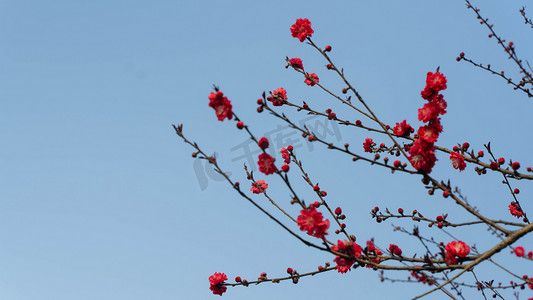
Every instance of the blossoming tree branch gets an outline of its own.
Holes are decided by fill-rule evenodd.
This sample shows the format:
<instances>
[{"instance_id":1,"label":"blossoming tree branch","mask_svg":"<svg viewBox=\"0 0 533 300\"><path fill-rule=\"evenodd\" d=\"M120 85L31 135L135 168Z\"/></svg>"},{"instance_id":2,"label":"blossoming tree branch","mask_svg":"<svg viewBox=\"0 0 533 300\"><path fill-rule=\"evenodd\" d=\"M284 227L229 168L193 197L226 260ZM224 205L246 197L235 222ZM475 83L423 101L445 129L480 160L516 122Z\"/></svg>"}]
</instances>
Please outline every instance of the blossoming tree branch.
<instances>
[{"instance_id":1,"label":"blossoming tree branch","mask_svg":"<svg viewBox=\"0 0 533 300\"><path fill-rule=\"evenodd\" d=\"M257 113L266 111L300 133L302 138L343 155L354 161L361 161L394 173L398 176L419 176L423 187L431 195L453 202L471 217L472 221L460 223L449 219L447 214L429 217L416 210L406 211L402 208L391 210L374 207L369 214L378 224L390 219L404 219L446 231L451 238L445 242L421 235L416 225L412 231L398 226L394 230L419 239L422 254L404 253L399 243L376 244L375 240L360 241L355 232L350 232L344 222L347 217L336 203L328 201L327 192L306 170L293 146L289 145L277 150L283 160L279 162L266 151L271 145L267 138L254 135L252 127L239 117L227 96L217 87L208 95L209 103L219 121L234 120L237 128L253 140L261 151L256 160L261 177L244 167L248 183L234 182L221 167L218 160L184 134L183 125L173 125L176 133L183 141L194 148L193 157L207 160L235 191L293 237L313 249L330 253L332 260L313 269L301 272L289 267L286 272L272 278L263 272L256 278L248 279L237 276L231 281L225 273L216 272L209 277L210 291L221 296L229 287L246 286L271 282L291 281L296 284L301 278L332 271L344 274L353 269L368 268L378 271L381 280L415 282L429 286L427 292L413 296L415 300L438 290L453 299L463 298L461 288L472 288L487 296L503 298L502 291L520 289L533 290L533 274L515 274L511 268L500 265L491 258L506 248L514 256L533 266L533 245L525 247L515 243L533 231L533 227L519 198L520 190L513 187L513 180L533 180L532 167L523 167L518 159L501 157L492 151L490 143L473 146L466 142L448 148L438 145L439 136L444 130L440 119L446 117L447 104L445 97L447 78L438 68L428 72L420 94L420 107L417 113L418 125L403 119L392 125L385 124L346 77L343 70L334 63L329 54L334 49L328 45L321 48L312 38L314 31L310 21L305 18L297 20L290 28L291 36L315 49L325 62L325 71L334 72L345 86L341 91L330 90L321 83L318 74L306 71L303 60L297 57L286 58L286 65L302 77L304 84L317 88L360 115L362 120L352 121L329 109L315 109L305 102L301 103L291 100L290 93L282 87L264 94L257 101ZM432 171L437 163L450 165L459 172L469 169L480 175L490 172L498 172L509 191L508 210L498 219L488 217L474 207L448 179L433 177ZM379 144L369 137L354 146L348 144L338 145L319 137L311 130L292 121L281 110L291 109L334 121L341 125L382 135L386 141ZM498 72L471 59L461 52L456 61L463 61L501 78L519 92L531 97L530 89L533 84L531 72L517 55L513 42L506 42L494 30L493 26L466 0L467 6L489 31L489 38L495 38L523 76L519 82L512 81L503 71ZM478 249L469 243L453 237L453 229L482 224L496 237L491 248ZM477 266L483 263L496 265L512 279L509 284L479 281L475 272ZM278 176L293 196L289 199L275 199L269 195L269 176ZM291 181L293 177L302 178L317 199L307 204L299 195ZM263 197L285 216L282 220L269 212L257 198ZM403 279L386 277L385 271L407 272ZM288 205L297 205L300 210L299 215L292 215L285 209ZM473 273L474 282L462 280L466 273ZM521 12L526 24L532 24L523 8Z\"/></svg>"}]
</instances>

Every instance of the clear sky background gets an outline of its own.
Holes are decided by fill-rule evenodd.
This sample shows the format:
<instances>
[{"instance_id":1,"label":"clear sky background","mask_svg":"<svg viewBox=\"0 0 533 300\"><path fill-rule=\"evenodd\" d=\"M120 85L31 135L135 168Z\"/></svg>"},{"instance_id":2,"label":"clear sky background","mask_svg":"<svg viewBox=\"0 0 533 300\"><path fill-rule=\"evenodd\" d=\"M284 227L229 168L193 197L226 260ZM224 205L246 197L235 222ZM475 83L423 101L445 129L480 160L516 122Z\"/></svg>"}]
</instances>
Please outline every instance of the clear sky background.
<instances>
[{"instance_id":1,"label":"clear sky background","mask_svg":"<svg viewBox=\"0 0 533 300\"><path fill-rule=\"evenodd\" d=\"M307 70L318 74L320 81L337 92L344 86L323 66L327 63L309 47L290 36L289 28L297 18L310 18L315 32L313 39L319 46L333 45L331 56L384 122L392 125L404 119L418 128L417 110L424 103L419 93L424 86L426 73L439 67L449 80L444 94L449 106L439 144L448 147L468 141L477 152L490 140L496 155L520 161L524 167L532 165L531 100L499 79L454 58L462 51L476 60L504 70L514 79L519 77L499 45L487 37L488 31L460 1L201 1L0 1L0 160L0 298L15 300L55 299L213 299L207 278L216 271L253 280L263 271L271 277L283 276L288 266L305 273L334 258L304 246L266 218L218 178L191 158L192 148L179 141L170 124L184 123L184 133L210 153L216 152L222 167L247 190L241 149L233 149L248 139L232 122L218 122L206 96L217 83L233 103L233 109L259 137L285 124L266 114L257 114L255 100L265 91L286 87L290 99L304 100L321 111L331 107L339 117L366 120L341 106L316 87L307 87L299 74L285 69L284 57L301 57ZM394 173L367 165L297 138L301 145L295 149L313 180L327 190L330 205L344 208L348 229L362 244L374 236L377 246L399 245L407 255L424 252L422 246L404 234L392 231L391 223L413 229L409 221L373 223L369 211L375 206L418 210L431 218L447 212L454 221L472 221L448 199L428 196L418 177ZM301 279L298 285L286 282L228 289L224 299L322 299L339 296L350 299L410 298L429 289L419 284L381 283L377 272L361 268L342 275L332 272ZM497 173L478 176L470 165L461 173L453 169L446 155L439 155L433 175L460 187L469 200L489 217L511 219L506 209L512 199ZM532 29L524 24L518 11L526 1L474 1L503 37L514 42L521 58L533 53ZM497 241L482 225L451 232L460 239L485 251ZM359 130L339 127L339 133L327 137L339 145L348 142L361 153L365 136L379 143L387 140ZM267 179L272 196L287 208L290 194L278 179L257 173L257 179ZM522 275L533 269L505 250L494 258ZM514 279L489 266L476 269L480 279L507 282ZM532 194L526 182L511 182L522 191L519 198L528 212L533 211ZM304 200L315 200L294 169L289 172ZM447 243L452 240L437 229L421 226L422 233ZM307 117L283 107L282 111L298 122ZM533 250L532 237L517 243ZM388 277L406 279L408 273L386 273ZM443 299L445 295L436 293L427 299ZM270 209L263 197L253 197ZM482 295L465 291L474 300ZM297 207L287 209L297 215Z\"/></svg>"}]
</instances>

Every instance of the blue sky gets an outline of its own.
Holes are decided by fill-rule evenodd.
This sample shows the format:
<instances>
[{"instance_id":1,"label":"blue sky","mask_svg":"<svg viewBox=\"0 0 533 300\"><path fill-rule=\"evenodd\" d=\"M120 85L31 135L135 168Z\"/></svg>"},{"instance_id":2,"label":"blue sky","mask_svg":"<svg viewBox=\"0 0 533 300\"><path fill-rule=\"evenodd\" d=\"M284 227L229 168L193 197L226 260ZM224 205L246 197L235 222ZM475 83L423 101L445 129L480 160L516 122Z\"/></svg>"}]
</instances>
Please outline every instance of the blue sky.
<instances>
[{"instance_id":1,"label":"blue sky","mask_svg":"<svg viewBox=\"0 0 533 300\"><path fill-rule=\"evenodd\" d=\"M0 183L0 288L3 299L212 299L207 279L213 272L225 272L232 280L236 275L252 280L265 270L270 277L283 276L288 266L304 273L333 258L302 245L269 220L191 158L192 150L175 136L170 124L184 123L184 133L210 153L216 152L223 168L246 187L242 164L248 162L233 148L248 140L243 132L236 130L233 122L219 122L207 104L212 85L217 84L232 101L234 110L259 137L285 124L266 114L257 114L255 100L265 91L285 87L290 97L307 101L312 107L331 108L341 117L362 119L314 87L307 87L299 75L284 68L284 58L297 56L333 90L341 90L343 84L323 67L326 63L311 48L291 37L289 28L297 18L308 17L313 24L315 43L334 46L331 56L384 122L391 124L406 119L417 126L416 111L424 103L419 94L424 85L426 73L439 67L448 78L448 89L444 93L448 107L439 144L448 147L467 141L478 151L490 140L497 155L520 161L523 166L531 165L531 99L513 91L504 81L454 59L461 51L478 61L503 69L518 78L511 63L462 1L358 1L327 3L323 1L261 2L239 1L5 1L0 1L0 118L1 156ZM373 237L382 248L393 242L412 255L424 251L414 240L392 231L391 222L378 225L369 218L372 207L416 209L432 217L447 212L457 220L471 220L451 202L437 196L429 197L417 178L372 167L300 140L297 152L312 177L327 190L331 206L342 206L347 216L346 223L361 243ZM425 285L380 283L376 272L360 269L341 275L333 272L300 280L300 284L283 283L228 289L225 299L317 298L343 294L360 298L411 297L428 289ZM496 173L478 177L470 166L461 174L452 168L446 156L440 155L433 175L459 186L471 202L490 217L511 219L506 210L511 199ZM532 52L531 29L524 25L518 12L523 2L477 1L482 13L492 21L501 35L515 42L519 56ZM458 237L485 250L496 241L482 226L453 232ZM331 141L359 146L367 136L384 143L384 139L358 130L341 128ZM268 178L272 195L288 207L289 193L279 180ZM494 258L523 274L529 269L505 251ZM511 279L488 266L478 269L482 279L506 282ZM512 182L521 189L524 208L532 210L532 194L524 182ZM293 169L292 179L306 200L313 198ZM424 227L424 232L447 242L449 238ZM284 109L297 122L307 116ZM390 277L406 279L407 273L388 273ZM429 299L442 299L444 294L433 294ZM410 222L393 222L412 229ZM530 236L521 245L533 245Z\"/></svg>"}]
</instances>

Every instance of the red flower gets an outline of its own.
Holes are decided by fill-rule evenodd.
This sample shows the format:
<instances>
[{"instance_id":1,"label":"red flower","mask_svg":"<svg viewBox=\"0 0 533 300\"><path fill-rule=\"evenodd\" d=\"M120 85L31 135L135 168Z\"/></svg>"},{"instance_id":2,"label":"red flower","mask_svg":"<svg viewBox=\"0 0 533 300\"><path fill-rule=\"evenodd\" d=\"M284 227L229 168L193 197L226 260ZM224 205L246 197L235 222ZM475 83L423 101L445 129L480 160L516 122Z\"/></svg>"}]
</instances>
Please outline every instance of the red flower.
<instances>
[{"instance_id":1,"label":"red flower","mask_svg":"<svg viewBox=\"0 0 533 300\"><path fill-rule=\"evenodd\" d=\"M263 180L259 180L257 181L252 183L251 191L256 194L258 194L262 193L268 188L268 184Z\"/></svg>"},{"instance_id":2,"label":"red flower","mask_svg":"<svg viewBox=\"0 0 533 300\"><path fill-rule=\"evenodd\" d=\"M323 220L323 216L322 213L318 212L314 206L306 210L301 210L300 214L297 219L297 223L301 231L307 231L307 234L314 236L318 238L324 239L324 236L328 234L327 231L330 225L330 220Z\"/></svg>"},{"instance_id":3,"label":"red flower","mask_svg":"<svg viewBox=\"0 0 533 300\"><path fill-rule=\"evenodd\" d=\"M374 144L373 140L370 138L366 138L364 144L363 143L364 151L367 152L372 152L372 147Z\"/></svg>"},{"instance_id":4,"label":"red flower","mask_svg":"<svg viewBox=\"0 0 533 300\"><path fill-rule=\"evenodd\" d=\"M448 243L446 247L447 252L462 258L466 257L469 253L470 251L470 247L465 243L461 241L453 241L449 243Z\"/></svg>"},{"instance_id":5,"label":"red flower","mask_svg":"<svg viewBox=\"0 0 533 300\"><path fill-rule=\"evenodd\" d=\"M269 142L267 138L263 137L261 138L260 138L258 142L258 146L263 150L267 149L269 146Z\"/></svg>"},{"instance_id":6,"label":"red flower","mask_svg":"<svg viewBox=\"0 0 533 300\"><path fill-rule=\"evenodd\" d=\"M423 122L426 123L438 117L439 113L439 107L434 103L436 102L428 102L423 105L423 107L418 110L418 120Z\"/></svg>"},{"instance_id":7,"label":"red flower","mask_svg":"<svg viewBox=\"0 0 533 300\"><path fill-rule=\"evenodd\" d=\"M452 241L446 245L445 249L446 261L450 264L457 264L457 261L456 256L462 258L466 257L469 253L470 251L470 247L465 243L461 241Z\"/></svg>"},{"instance_id":8,"label":"red flower","mask_svg":"<svg viewBox=\"0 0 533 300\"><path fill-rule=\"evenodd\" d=\"M215 111L219 121L223 121L226 117L230 120L232 119L233 115L231 102L225 97L221 91L217 91L215 92L217 93L213 92L208 96L209 102L209 106L215 109Z\"/></svg>"},{"instance_id":9,"label":"red flower","mask_svg":"<svg viewBox=\"0 0 533 300\"><path fill-rule=\"evenodd\" d=\"M263 174L268 175L272 174L277 171L277 167L274 164L275 159L267 153L263 153L258 156L259 161L258 162L259 167L259 171L265 173Z\"/></svg>"},{"instance_id":10,"label":"red flower","mask_svg":"<svg viewBox=\"0 0 533 300\"><path fill-rule=\"evenodd\" d=\"M393 129L393 133L398 136L409 136L410 133L414 132L414 130L410 125L406 123L406 120L404 120L400 123L396 123L396 125Z\"/></svg>"},{"instance_id":11,"label":"red flower","mask_svg":"<svg viewBox=\"0 0 533 300\"><path fill-rule=\"evenodd\" d=\"M426 84L426 88L428 88L436 92L447 89L447 84L446 86L447 80L446 78L442 73L438 72L434 73L430 72L427 73Z\"/></svg>"},{"instance_id":12,"label":"red flower","mask_svg":"<svg viewBox=\"0 0 533 300\"><path fill-rule=\"evenodd\" d=\"M454 168L457 169L459 169L461 171L465 169L466 165L466 164L462 155L456 152L454 152L450 155L450 159Z\"/></svg>"},{"instance_id":13,"label":"red flower","mask_svg":"<svg viewBox=\"0 0 533 300\"><path fill-rule=\"evenodd\" d=\"M302 19L297 19L295 24L292 25L290 29L292 36L293 37L298 38L302 43L307 37L311 37L314 32L314 31L311 27L311 22L306 18Z\"/></svg>"},{"instance_id":14,"label":"red flower","mask_svg":"<svg viewBox=\"0 0 533 300\"><path fill-rule=\"evenodd\" d=\"M314 84L319 82L319 80L318 76L314 73L307 73L306 76L306 78L304 82L309 86L313 86L316 85Z\"/></svg>"},{"instance_id":15,"label":"red flower","mask_svg":"<svg viewBox=\"0 0 533 300\"><path fill-rule=\"evenodd\" d=\"M438 95L438 92L447 88L446 84L447 82L446 78L443 74L438 72L436 73L428 72L426 80L426 87L422 90L421 95L425 100L432 101L436 97L443 97L440 95Z\"/></svg>"},{"instance_id":16,"label":"red flower","mask_svg":"<svg viewBox=\"0 0 533 300\"><path fill-rule=\"evenodd\" d=\"M514 248L514 253L515 253L517 257L523 257L525 253L525 249L521 246L519 246Z\"/></svg>"},{"instance_id":17,"label":"red flower","mask_svg":"<svg viewBox=\"0 0 533 300\"><path fill-rule=\"evenodd\" d=\"M434 124L440 133L442 130L440 123L438 116L446 114L447 104L442 95L438 95L427 103L425 103L423 107L418 110L418 120L425 123L429 122Z\"/></svg>"},{"instance_id":18,"label":"red flower","mask_svg":"<svg viewBox=\"0 0 533 300\"><path fill-rule=\"evenodd\" d=\"M282 154L282 158L284 159L285 164L289 164L290 162L290 156L287 149L286 148L282 148L280 152Z\"/></svg>"},{"instance_id":19,"label":"red flower","mask_svg":"<svg viewBox=\"0 0 533 300\"><path fill-rule=\"evenodd\" d=\"M437 93L433 90L427 87L425 87L421 92L421 97L424 99L429 101L436 96Z\"/></svg>"},{"instance_id":20,"label":"red flower","mask_svg":"<svg viewBox=\"0 0 533 300\"><path fill-rule=\"evenodd\" d=\"M523 215L523 213L521 209L518 204L519 203L514 202L510 202L512 203L508 206L509 208L509 212L510 210L511 215L518 217L516 218L521 218Z\"/></svg>"},{"instance_id":21,"label":"red flower","mask_svg":"<svg viewBox=\"0 0 533 300\"><path fill-rule=\"evenodd\" d=\"M415 169L423 171L427 173L430 173L437 159L434 153L435 148L432 143L427 143L421 139L417 139L412 145L409 149L409 160L411 164Z\"/></svg>"},{"instance_id":22,"label":"red flower","mask_svg":"<svg viewBox=\"0 0 533 300\"><path fill-rule=\"evenodd\" d=\"M338 240L338 244L330 248L334 251L343 253L351 257L359 258L362 257L362 249L359 245L354 242L348 241L342 241ZM337 264L336 267L339 273L345 273L351 269L351 267L355 262L355 260L351 259L344 258L337 255L333 261Z\"/></svg>"},{"instance_id":23,"label":"red flower","mask_svg":"<svg viewBox=\"0 0 533 300\"><path fill-rule=\"evenodd\" d=\"M394 244L390 244L389 249L389 250L392 254L397 256L401 256L402 252L402 251L398 246Z\"/></svg>"},{"instance_id":24,"label":"red flower","mask_svg":"<svg viewBox=\"0 0 533 300\"><path fill-rule=\"evenodd\" d=\"M434 127L429 125L427 125L419 128L418 132L417 132L421 139L429 143L434 143L438 140L439 134L437 128Z\"/></svg>"},{"instance_id":25,"label":"red flower","mask_svg":"<svg viewBox=\"0 0 533 300\"><path fill-rule=\"evenodd\" d=\"M228 279L228 277L223 273L219 273L217 272L215 273L209 277L210 286L209 288L213 293L214 294L222 295L227 289L227 287L223 285L224 281Z\"/></svg>"},{"instance_id":26,"label":"red flower","mask_svg":"<svg viewBox=\"0 0 533 300\"><path fill-rule=\"evenodd\" d=\"M418 110L418 120L429 124L419 128L418 133L420 142L416 146L417 140L409 151L411 155L409 159L415 168L429 173L437 160L434 154L434 144L442 131L442 127L438 116L446 113L447 104L443 97L439 92L447 88L446 84L447 82L446 77L442 74L438 72L436 73L428 72L426 80L426 86L421 93L422 97L428 101L422 108ZM459 168L462 172L466 166L463 157L458 154L452 154L450 157L455 169ZM424 154L424 149L430 150Z\"/></svg>"},{"instance_id":27,"label":"red flower","mask_svg":"<svg viewBox=\"0 0 533 300\"><path fill-rule=\"evenodd\" d=\"M296 57L295 57L288 60L289 64L294 67L300 69L304 69L302 60L300 58Z\"/></svg>"},{"instance_id":28,"label":"red flower","mask_svg":"<svg viewBox=\"0 0 533 300\"><path fill-rule=\"evenodd\" d=\"M267 100L271 101L274 106L282 106L287 99L287 93L285 89L283 88L278 88L274 92L273 91L271 96L267 97Z\"/></svg>"}]
</instances>

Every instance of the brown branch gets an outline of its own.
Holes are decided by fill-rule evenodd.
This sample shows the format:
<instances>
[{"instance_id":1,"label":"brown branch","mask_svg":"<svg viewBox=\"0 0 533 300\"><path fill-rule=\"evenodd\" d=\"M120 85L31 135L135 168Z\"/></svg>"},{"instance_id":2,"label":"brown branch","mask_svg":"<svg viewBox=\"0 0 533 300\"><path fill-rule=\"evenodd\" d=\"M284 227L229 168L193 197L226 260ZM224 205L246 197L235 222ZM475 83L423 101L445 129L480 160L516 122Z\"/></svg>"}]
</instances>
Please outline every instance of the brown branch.
<instances>
[{"instance_id":1,"label":"brown branch","mask_svg":"<svg viewBox=\"0 0 533 300\"><path fill-rule=\"evenodd\" d=\"M465 267L463 270L449 280L442 284L441 287L435 288L412 299L418 299L423 297L437 290L446 285L477 265L485 260L487 260L500 251L513 243L520 238L533 230L533 224L530 224L509 234L506 239L497 244L496 246L480 255L473 261L467 265Z\"/></svg>"},{"instance_id":2,"label":"brown branch","mask_svg":"<svg viewBox=\"0 0 533 300\"><path fill-rule=\"evenodd\" d=\"M266 105L265 107L270 113L288 123L291 128L296 129L301 132L307 136L312 135L314 136L314 140L328 146L329 149L333 149L347 154L353 157L353 161L361 160L390 169L393 171L400 171L411 174L419 174L419 172L417 171L408 170L403 168L398 168L361 156L356 154L352 152L347 149L338 147L321 139L317 137L307 130L301 128L296 125L291 121L284 115L279 114Z\"/></svg>"},{"instance_id":3,"label":"brown branch","mask_svg":"<svg viewBox=\"0 0 533 300\"><path fill-rule=\"evenodd\" d=\"M528 223L529 225L529 221L526 214L525 210L523 210L518 199L513 191L513 190L505 174L502 174L503 178L504 176L504 181L503 181L507 186L508 187L511 194L518 206L522 212L524 216L523 218L524 222ZM494 161L496 161L496 159L492 152L490 147L490 143L487 145L485 145L486 148L489 154L490 154Z\"/></svg>"},{"instance_id":4,"label":"brown branch","mask_svg":"<svg viewBox=\"0 0 533 300\"><path fill-rule=\"evenodd\" d=\"M221 285L228 286L237 286L242 285L247 286L250 284L259 284L267 282L278 283L281 281L288 280L293 280L294 283L297 283L299 278L309 276L313 276L319 273L327 272L328 271L334 270L337 268L333 267L329 267L325 268L322 268L321 270L310 272L307 273L294 275L272 279L259 279L255 281L244 281L244 280L238 283L224 283Z\"/></svg>"},{"instance_id":5,"label":"brown branch","mask_svg":"<svg viewBox=\"0 0 533 300\"><path fill-rule=\"evenodd\" d=\"M191 142L183 135L182 130L183 124L177 125L172 125L177 135L182 138L184 142L190 145L197 150L199 154L202 154L204 159L207 159L209 163L213 165L216 171L221 174L240 195L254 205L258 209L279 225L289 233L296 238L306 245L323 251L328 251L328 248L323 248L305 240L296 234L277 219L265 210L248 196L242 192L242 190L232 182L225 172L222 171L218 165L215 158L207 155L202 151L196 143Z\"/></svg>"},{"instance_id":6,"label":"brown branch","mask_svg":"<svg viewBox=\"0 0 533 300\"><path fill-rule=\"evenodd\" d=\"M462 55L458 57L458 61L463 60L473 65L474 66L489 72L492 74L502 78L509 84L513 85L514 86L514 90L520 90L527 94L529 98L533 96L529 89L524 87L525 83L524 80L517 84L510 78L506 76L504 71L498 72L497 72L492 69L490 63L486 66L482 65L484 64L477 63L472 60L467 58L463 55Z\"/></svg>"},{"instance_id":7,"label":"brown branch","mask_svg":"<svg viewBox=\"0 0 533 300\"><path fill-rule=\"evenodd\" d=\"M519 11L523 18L524 18L525 24L529 24L531 27L532 29L533 27L533 23L531 19L526 17L525 7L522 7Z\"/></svg>"},{"instance_id":8,"label":"brown branch","mask_svg":"<svg viewBox=\"0 0 533 300\"><path fill-rule=\"evenodd\" d=\"M347 239L351 239L348 233L346 232L345 228L342 227L340 222L337 217L334 213L330 208L323 196L320 193L320 191L316 191L317 196L320 198L322 206L323 205L324 205L338 225L340 231L344 233ZM309 185L313 190L314 186L313 183L308 175L304 170L302 165L300 161L299 162L294 154L294 153L289 154L294 157L293 162L297 165L301 172L304 179Z\"/></svg>"},{"instance_id":9,"label":"brown branch","mask_svg":"<svg viewBox=\"0 0 533 300\"><path fill-rule=\"evenodd\" d=\"M522 64L522 60L517 57L514 47L510 45L506 46L504 41L494 30L493 25L488 23L488 18L483 18L479 12L480 11L478 8L474 8L471 4L469 0L465 0L468 9L471 9L476 15L477 19L481 20L480 23L485 25L491 33L488 37L494 37L504 50L505 52L509 54L509 58L513 60L519 69L522 74L524 75L522 80L524 83L533 84L533 79L531 74L526 70ZM528 94L531 98L533 95Z\"/></svg>"}]
</instances>

